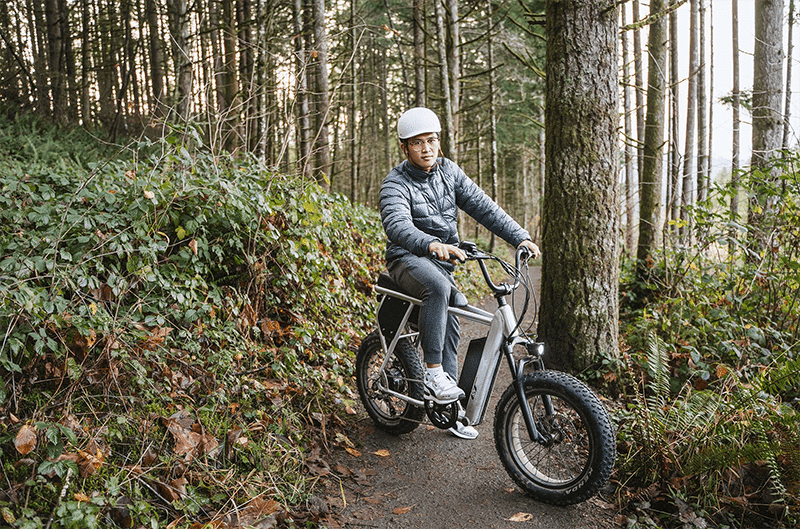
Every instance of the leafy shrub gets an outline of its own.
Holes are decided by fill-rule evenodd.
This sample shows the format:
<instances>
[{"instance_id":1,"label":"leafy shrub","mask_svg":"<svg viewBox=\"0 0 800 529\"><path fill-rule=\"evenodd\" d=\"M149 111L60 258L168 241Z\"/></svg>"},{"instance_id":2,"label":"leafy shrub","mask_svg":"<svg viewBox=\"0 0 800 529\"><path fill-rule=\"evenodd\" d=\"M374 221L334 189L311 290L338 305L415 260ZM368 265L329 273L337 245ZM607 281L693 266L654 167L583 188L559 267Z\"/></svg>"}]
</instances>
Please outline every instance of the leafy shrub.
<instances>
[{"instance_id":1,"label":"leafy shrub","mask_svg":"<svg viewBox=\"0 0 800 529\"><path fill-rule=\"evenodd\" d=\"M622 287L621 318L629 370L627 378L630 403L620 418L624 425L621 431L622 468L627 480L642 486L655 481L678 493L691 492L703 509L716 510L722 502L735 509L757 510L756 503L779 501L784 508L778 514L789 521L796 519L800 470L796 454L800 452L798 401L800 394L800 353L798 335L800 324L800 208L800 181L795 170L797 155L788 155L774 173L751 172L742 179L746 195L761 198L751 203L752 223L730 215L727 205L732 194L741 191L718 185L708 200L691 209L691 223L677 222L670 224L670 236L683 243L676 249L664 250L653 256L649 276L643 284L630 279ZM690 487L689 478L702 477L703 487Z\"/></svg>"},{"instance_id":2,"label":"leafy shrub","mask_svg":"<svg viewBox=\"0 0 800 529\"><path fill-rule=\"evenodd\" d=\"M111 156L75 131L55 139L53 130L25 121L21 130L0 126L0 154L0 368L3 373L0 406L21 422L0 429L5 462L21 455L12 442L26 424L39 438L62 435L57 453L34 441L26 458L38 463L35 482L20 477L11 496L0 494L3 516L20 526L41 527L42 512L53 515L56 527L87 526L121 511L146 524L186 516L187 520L206 521L226 505L240 505L265 492L285 509L304 498L305 433L332 419L334 401L351 400L349 385L357 340L372 317L371 284L380 263L382 234L374 212L324 192L314 184L273 172L256 158L211 155L188 128L160 141L134 144ZM35 491L33 505L21 510L14 500L26 488ZM219 469L248 482L229 488ZM59 430L35 426L55 413ZM264 500L260 513L278 508Z\"/></svg>"}]
</instances>

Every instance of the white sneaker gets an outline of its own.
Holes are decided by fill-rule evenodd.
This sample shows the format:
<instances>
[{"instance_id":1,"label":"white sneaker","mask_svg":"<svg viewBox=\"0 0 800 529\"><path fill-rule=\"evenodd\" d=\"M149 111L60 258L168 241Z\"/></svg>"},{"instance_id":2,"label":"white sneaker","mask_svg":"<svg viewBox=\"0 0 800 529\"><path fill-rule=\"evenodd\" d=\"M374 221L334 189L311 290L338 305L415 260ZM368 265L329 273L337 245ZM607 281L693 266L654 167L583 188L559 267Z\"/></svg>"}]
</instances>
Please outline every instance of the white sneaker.
<instances>
[{"instance_id":1,"label":"white sneaker","mask_svg":"<svg viewBox=\"0 0 800 529\"><path fill-rule=\"evenodd\" d=\"M439 370L436 372L426 371L424 379L425 392L424 397L442 405L451 403L465 397L464 391L458 387L452 377L443 370Z\"/></svg>"},{"instance_id":2,"label":"white sneaker","mask_svg":"<svg viewBox=\"0 0 800 529\"><path fill-rule=\"evenodd\" d=\"M478 431L473 427L467 424L464 419L459 419L456 423L456 427L449 428L449 432L455 436L464 439L470 440L475 439L478 435Z\"/></svg>"}]
</instances>

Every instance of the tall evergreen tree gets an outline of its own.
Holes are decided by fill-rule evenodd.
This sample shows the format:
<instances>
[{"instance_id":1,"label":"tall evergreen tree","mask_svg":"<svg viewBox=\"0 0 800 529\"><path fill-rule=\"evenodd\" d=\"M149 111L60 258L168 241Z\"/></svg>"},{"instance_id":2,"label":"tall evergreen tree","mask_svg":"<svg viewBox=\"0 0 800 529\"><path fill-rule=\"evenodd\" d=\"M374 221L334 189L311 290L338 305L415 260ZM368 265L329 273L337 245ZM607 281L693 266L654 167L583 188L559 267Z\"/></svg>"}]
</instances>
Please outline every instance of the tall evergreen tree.
<instances>
[{"instance_id":1,"label":"tall evergreen tree","mask_svg":"<svg viewBox=\"0 0 800 529\"><path fill-rule=\"evenodd\" d=\"M619 219L617 185L618 146L617 137L618 104L617 41L618 16L614 5L591 0L547 0L546 8L547 64L545 205L543 219L542 307L539 326L540 334L549 351L550 366L581 370L602 358L612 358L618 355L618 281ZM592 70L593 76L582 75Z\"/></svg>"}]
</instances>

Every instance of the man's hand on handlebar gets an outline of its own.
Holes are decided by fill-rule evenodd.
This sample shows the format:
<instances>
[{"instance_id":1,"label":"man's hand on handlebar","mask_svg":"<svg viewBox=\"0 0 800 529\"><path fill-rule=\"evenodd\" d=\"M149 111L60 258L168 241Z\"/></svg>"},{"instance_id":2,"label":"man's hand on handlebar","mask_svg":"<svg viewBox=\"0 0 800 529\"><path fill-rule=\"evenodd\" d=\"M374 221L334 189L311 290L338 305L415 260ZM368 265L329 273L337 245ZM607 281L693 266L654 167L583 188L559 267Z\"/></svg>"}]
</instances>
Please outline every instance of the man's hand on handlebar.
<instances>
[{"instance_id":1,"label":"man's hand on handlebar","mask_svg":"<svg viewBox=\"0 0 800 529\"><path fill-rule=\"evenodd\" d=\"M537 245L530 240L524 240L518 247L518 249L525 248L530 252L532 259L537 259L541 254L540 250Z\"/></svg>"},{"instance_id":2,"label":"man's hand on handlebar","mask_svg":"<svg viewBox=\"0 0 800 529\"><path fill-rule=\"evenodd\" d=\"M466 253L461 249L456 246L435 241L429 245L429 252L431 256L440 260L448 261L455 265L460 262L464 262L467 257Z\"/></svg>"}]
</instances>

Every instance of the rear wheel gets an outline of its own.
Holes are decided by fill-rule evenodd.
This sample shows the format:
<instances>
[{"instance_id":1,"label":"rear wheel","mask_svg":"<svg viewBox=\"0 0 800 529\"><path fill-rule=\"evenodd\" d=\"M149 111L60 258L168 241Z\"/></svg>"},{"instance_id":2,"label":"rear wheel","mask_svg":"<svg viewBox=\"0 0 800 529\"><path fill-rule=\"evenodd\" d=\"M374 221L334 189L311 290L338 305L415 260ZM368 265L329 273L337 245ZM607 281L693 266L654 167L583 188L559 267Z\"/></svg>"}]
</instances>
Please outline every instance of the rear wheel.
<instances>
[{"instance_id":1,"label":"rear wheel","mask_svg":"<svg viewBox=\"0 0 800 529\"><path fill-rule=\"evenodd\" d=\"M381 390L379 384L392 391L421 401L423 394L423 369L417 350L405 339L399 340L382 376L380 371L384 358L384 353L377 330L369 334L362 342L357 355L356 364L356 375L359 394L367 412L377 427L389 433L398 434L408 433L416 428L425 417L425 410L399 398Z\"/></svg>"},{"instance_id":2,"label":"rear wheel","mask_svg":"<svg viewBox=\"0 0 800 529\"><path fill-rule=\"evenodd\" d=\"M594 495L604 484L612 472L616 454L615 431L608 415L598 398L587 386L572 376L556 371L537 371L523 377L524 390L536 428L546 439L545 443L533 442L528 434L517 392L513 384L505 391L498 404L495 416L494 429L496 448L509 475L527 494L540 501L557 505L568 505L583 501Z\"/></svg>"}]
</instances>

